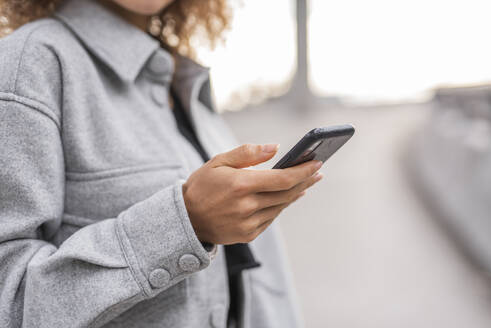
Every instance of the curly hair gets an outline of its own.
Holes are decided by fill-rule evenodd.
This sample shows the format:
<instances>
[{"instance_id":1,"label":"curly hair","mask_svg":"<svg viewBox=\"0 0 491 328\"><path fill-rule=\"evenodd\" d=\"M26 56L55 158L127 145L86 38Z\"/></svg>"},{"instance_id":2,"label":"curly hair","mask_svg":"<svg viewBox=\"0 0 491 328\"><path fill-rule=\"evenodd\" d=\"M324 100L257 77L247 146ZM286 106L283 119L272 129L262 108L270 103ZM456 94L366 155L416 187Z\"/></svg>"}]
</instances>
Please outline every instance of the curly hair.
<instances>
[{"instance_id":1,"label":"curly hair","mask_svg":"<svg viewBox=\"0 0 491 328\"><path fill-rule=\"evenodd\" d=\"M154 37L159 40L164 47L176 53L194 58L197 41L200 41L213 50L218 41L223 41L223 32L230 26L231 11L226 0L175 0L158 15L152 17L148 32ZM20 26L33 20L44 17L49 16L63 0L0 0L0 36L7 35Z\"/></svg>"}]
</instances>

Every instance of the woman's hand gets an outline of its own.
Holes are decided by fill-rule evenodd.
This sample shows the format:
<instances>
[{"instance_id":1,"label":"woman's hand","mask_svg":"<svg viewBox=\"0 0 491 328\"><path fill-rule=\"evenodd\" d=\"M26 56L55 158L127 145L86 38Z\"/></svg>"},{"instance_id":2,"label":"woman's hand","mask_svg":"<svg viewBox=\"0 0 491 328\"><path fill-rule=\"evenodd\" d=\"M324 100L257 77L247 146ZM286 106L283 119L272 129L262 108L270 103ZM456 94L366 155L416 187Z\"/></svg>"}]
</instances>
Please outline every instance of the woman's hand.
<instances>
[{"instance_id":1,"label":"woman's hand","mask_svg":"<svg viewBox=\"0 0 491 328\"><path fill-rule=\"evenodd\" d=\"M225 153L217 155L193 173L183 185L184 200L191 222L199 240L203 242L218 244L227 244L244 243L252 241L269 226L282 210L303 195L306 189L311 186L322 178L321 173L316 173L323 163L319 161L311 161L286 169L252 170L240 169L246 167L252 166L271 159L276 153L278 146L273 144L265 145L256 145L246 144Z\"/></svg>"}]
</instances>

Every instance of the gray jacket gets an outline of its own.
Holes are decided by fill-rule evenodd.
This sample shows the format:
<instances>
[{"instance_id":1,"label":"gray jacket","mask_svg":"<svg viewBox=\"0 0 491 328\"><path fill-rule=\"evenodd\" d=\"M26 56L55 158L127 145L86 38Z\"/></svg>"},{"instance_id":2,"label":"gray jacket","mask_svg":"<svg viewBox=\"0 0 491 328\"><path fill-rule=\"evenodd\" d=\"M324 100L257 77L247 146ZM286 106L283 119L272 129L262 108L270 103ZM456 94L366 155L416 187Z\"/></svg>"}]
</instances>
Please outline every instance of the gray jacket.
<instances>
[{"instance_id":1,"label":"gray jacket","mask_svg":"<svg viewBox=\"0 0 491 328\"><path fill-rule=\"evenodd\" d=\"M178 131L167 101L169 85L174 72L174 86L204 148L212 156L236 146L236 141L211 103L208 70L185 58L179 57L176 65L154 39L89 0L67 0L53 18L42 19L26 25L0 41L0 327L225 327L229 300L226 268L223 249L219 246L215 258L198 240L190 223L183 200L181 186L189 174L203 164L200 156ZM244 281L241 292L241 327L299 327L298 318L276 229L274 225L250 245L262 267L242 273Z\"/></svg>"}]
</instances>

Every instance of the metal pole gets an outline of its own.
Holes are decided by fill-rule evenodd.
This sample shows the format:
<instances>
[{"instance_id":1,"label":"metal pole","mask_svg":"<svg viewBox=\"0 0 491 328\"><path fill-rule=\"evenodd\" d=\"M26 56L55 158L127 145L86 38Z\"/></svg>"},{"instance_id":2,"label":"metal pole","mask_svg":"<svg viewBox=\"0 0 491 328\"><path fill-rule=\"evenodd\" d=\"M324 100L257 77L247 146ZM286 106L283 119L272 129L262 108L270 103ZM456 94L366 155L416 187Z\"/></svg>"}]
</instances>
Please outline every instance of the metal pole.
<instances>
[{"instance_id":1,"label":"metal pole","mask_svg":"<svg viewBox=\"0 0 491 328\"><path fill-rule=\"evenodd\" d=\"M297 91L303 91L309 93L308 84L308 68L307 45L307 0L297 0L296 3L297 31L297 70L295 78L296 82L295 88L301 88Z\"/></svg>"},{"instance_id":2,"label":"metal pole","mask_svg":"<svg viewBox=\"0 0 491 328\"><path fill-rule=\"evenodd\" d=\"M295 108L303 110L309 107L313 101L313 96L308 86L308 70L307 29L307 0L296 0L296 12L297 34L297 69L292 81L291 87L287 94L283 97Z\"/></svg>"}]
</instances>

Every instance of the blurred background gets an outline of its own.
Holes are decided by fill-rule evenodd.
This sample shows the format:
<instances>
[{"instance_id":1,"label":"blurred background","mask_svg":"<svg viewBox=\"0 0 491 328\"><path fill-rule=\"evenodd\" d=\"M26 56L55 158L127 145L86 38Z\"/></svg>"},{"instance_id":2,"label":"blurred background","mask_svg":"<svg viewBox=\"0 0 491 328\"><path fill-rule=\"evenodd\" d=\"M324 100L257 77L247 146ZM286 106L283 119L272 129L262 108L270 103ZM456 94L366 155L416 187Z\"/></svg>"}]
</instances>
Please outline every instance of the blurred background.
<instances>
[{"instance_id":1,"label":"blurred background","mask_svg":"<svg viewBox=\"0 0 491 328\"><path fill-rule=\"evenodd\" d=\"M491 43L487 40L491 25L489 1L473 0L371 0L248 0L234 3L235 18L226 43L213 52L202 51L198 56L204 64L211 66L217 104L241 142L281 142L280 152L266 167L270 166L313 127L352 122L358 129L353 139L329 160L322 170L327 178L309 191L306 197L283 212L278 222L282 229L307 327L491 327L491 293L490 286L491 258Z\"/></svg>"}]
</instances>

